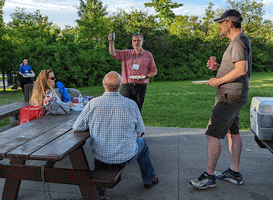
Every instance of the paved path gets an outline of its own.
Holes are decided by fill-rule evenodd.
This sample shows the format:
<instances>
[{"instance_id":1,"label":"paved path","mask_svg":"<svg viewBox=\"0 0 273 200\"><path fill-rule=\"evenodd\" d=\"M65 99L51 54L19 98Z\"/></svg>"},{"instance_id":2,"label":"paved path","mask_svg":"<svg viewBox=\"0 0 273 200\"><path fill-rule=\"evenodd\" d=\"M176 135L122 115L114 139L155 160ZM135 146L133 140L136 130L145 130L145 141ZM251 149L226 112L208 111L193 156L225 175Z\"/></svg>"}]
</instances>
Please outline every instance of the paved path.
<instances>
[{"instance_id":1,"label":"paved path","mask_svg":"<svg viewBox=\"0 0 273 200\"><path fill-rule=\"evenodd\" d=\"M136 162L126 167L122 175L122 181L113 189L108 189L107 194L113 200L202 200L209 200L213 199L226 200L232 199L237 200L268 200L273 199L273 155L266 149L260 149L254 140L254 135L249 131L243 131L241 134L243 142L243 149L241 157L241 172L243 175L244 185L235 185L228 182L217 180L217 187L208 189L203 191L195 189L189 184L189 180L196 178L206 169L206 150L206 139L204 133L205 129L168 128L148 127L144 137L147 142L150 149L153 165L160 179L159 184L150 189L143 188L139 168ZM40 200L44 199L43 185L39 182L26 181L22 181L21 187L18 200ZM80 191L77 186L56 184L49 184L51 193L52 199L60 199L64 200L81 199ZM223 171L229 167L230 160L228 152L227 140L222 140L222 152L220 156L216 170ZM86 143L85 148L91 168L93 168L93 157L89 143ZM71 167L69 158L65 158L60 162L55 166L62 166ZM1 196L5 179L0 179L0 194ZM30 161L34 165L39 163ZM7 162L7 160L3 160L0 162Z\"/></svg>"}]
</instances>

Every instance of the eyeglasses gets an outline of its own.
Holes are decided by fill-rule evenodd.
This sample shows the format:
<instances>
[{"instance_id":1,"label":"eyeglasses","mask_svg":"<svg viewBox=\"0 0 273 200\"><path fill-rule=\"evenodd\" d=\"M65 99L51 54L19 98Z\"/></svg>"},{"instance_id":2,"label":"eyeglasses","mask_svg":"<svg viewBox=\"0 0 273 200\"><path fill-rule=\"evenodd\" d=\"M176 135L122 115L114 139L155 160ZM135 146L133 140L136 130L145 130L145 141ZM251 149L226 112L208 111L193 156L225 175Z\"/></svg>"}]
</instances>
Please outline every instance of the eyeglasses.
<instances>
[{"instance_id":1,"label":"eyeglasses","mask_svg":"<svg viewBox=\"0 0 273 200\"><path fill-rule=\"evenodd\" d=\"M48 79L54 80L57 78L54 77L52 77Z\"/></svg>"},{"instance_id":2,"label":"eyeglasses","mask_svg":"<svg viewBox=\"0 0 273 200\"><path fill-rule=\"evenodd\" d=\"M131 40L134 42L141 42L141 40Z\"/></svg>"}]
</instances>

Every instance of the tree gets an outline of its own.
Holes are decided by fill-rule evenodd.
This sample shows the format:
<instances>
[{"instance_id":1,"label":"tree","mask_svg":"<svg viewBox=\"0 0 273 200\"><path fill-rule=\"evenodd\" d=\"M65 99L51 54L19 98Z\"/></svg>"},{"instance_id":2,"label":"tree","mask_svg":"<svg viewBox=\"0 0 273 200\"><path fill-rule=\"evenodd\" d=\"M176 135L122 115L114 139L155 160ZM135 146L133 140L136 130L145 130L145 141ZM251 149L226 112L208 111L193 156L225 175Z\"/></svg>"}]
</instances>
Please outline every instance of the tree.
<instances>
[{"instance_id":1,"label":"tree","mask_svg":"<svg viewBox=\"0 0 273 200\"><path fill-rule=\"evenodd\" d=\"M253 71L273 71L273 62L272 58L273 38L272 32L273 30L272 21L268 20L263 21L263 16L265 12L263 9L264 3L263 5L262 1L258 2L254 0L226 0L230 4L227 8L228 10L232 8L238 10L241 14L243 18L242 29L245 34L250 38L252 44L253 58L254 62L253 63Z\"/></svg>"},{"instance_id":2,"label":"tree","mask_svg":"<svg viewBox=\"0 0 273 200\"><path fill-rule=\"evenodd\" d=\"M25 9L19 8L17 7L14 13L11 14L12 19L13 20L6 25L6 32L5 37L9 42L5 45L9 45L9 49L6 49L6 52L5 56L9 58L6 62L10 65L7 66L8 70L14 71L18 71L20 64L24 58L28 59L35 73L39 73L43 69L46 67L51 66L50 62L53 54L54 54L54 46L57 41L58 35L60 32L60 28L48 21L48 17L41 15L39 9L32 13L27 13Z\"/></svg>"},{"instance_id":3,"label":"tree","mask_svg":"<svg viewBox=\"0 0 273 200\"><path fill-rule=\"evenodd\" d=\"M144 48L146 48L145 46L149 40L149 39L153 37L158 28L158 24L156 21L154 16L148 14L147 12L138 10L136 9L132 9L130 13L126 12L123 10L118 10L118 12L112 17L113 25L113 30L116 34L116 40L115 44L117 49L123 49L132 48L132 45L131 40L132 34L139 32L140 33L144 36Z\"/></svg>"},{"instance_id":4,"label":"tree","mask_svg":"<svg viewBox=\"0 0 273 200\"><path fill-rule=\"evenodd\" d=\"M47 16L43 16L41 15L39 10L34 11L34 13L27 13L25 9L17 7L16 6L15 11L15 12L11 14L12 21L8 23L8 27L12 29L18 33L20 33L21 34L16 34L17 36L21 35L22 38L29 38L46 37L53 34L50 34L51 30L53 26L53 23L48 21L48 17Z\"/></svg>"},{"instance_id":5,"label":"tree","mask_svg":"<svg viewBox=\"0 0 273 200\"><path fill-rule=\"evenodd\" d=\"M4 26L3 17L3 13L2 8L4 7L5 1L6 0L1 0L0 3L0 34L2 34L2 29ZM0 38L1 40L1 36Z\"/></svg>"},{"instance_id":6,"label":"tree","mask_svg":"<svg viewBox=\"0 0 273 200\"><path fill-rule=\"evenodd\" d=\"M229 3L228 9L235 9L239 11L241 13L244 20L243 22L246 23L250 23L255 21L262 22L263 18L261 17L263 16L265 12L263 9L263 5L262 1L260 2L259 3L254 0L227 0L227 3Z\"/></svg>"},{"instance_id":7,"label":"tree","mask_svg":"<svg viewBox=\"0 0 273 200\"><path fill-rule=\"evenodd\" d=\"M3 8L5 1L6 0L2 0L1 2L0 0L0 44L2 47L2 43L1 43L4 30L3 14L2 8Z\"/></svg>"},{"instance_id":8,"label":"tree","mask_svg":"<svg viewBox=\"0 0 273 200\"><path fill-rule=\"evenodd\" d=\"M170 24L167 28L167 29L171 35L175 35L180 38L185 37L183 38L188 38L196 36L197 37L204 37L204 33L201 28L200 23L202 22L198 21L198 17L194 16L190 16L184 15L186 16L179 15L177 16L176 16L172 24Z\"/></svg>"},{"instance_id":9,"label":"tree","mask_svg":"<svg viewBox=\"0 0 273 200\"><path fill-rule=\"evenodd\" d=\"M203 17L203 23L202 25L203 31L207 37L208 36L210 35L212 31L215 31L215 27L214 22L213 20L215 15L215 11L212 10L212 8L214 4L210 2L208 7L205 11L205 17ZM217 34L219 34L218 32Z\"/></svg>"},{"instance_id":10,"label":"tree","mask_svg":"<svg viewBox=\"0 0 273 200\"><path fill-rule=\"evenodd\" d=\"M5 1L6 0L1 0L0 3L0 26L3 26L3 13L2 8L4 7Z\"/></svg>"},{"instance_id":11,"label":"tree","mask_svg":"<svg viewBox=\"0 0 273 200\"><path fill-rule=\"evenodd\" d=\"M150 3L144 3L144 6L147 7L153 7L158 14L155 16L160 19L161 23L165 24L169 24L169 23L173 22L174 18L175 18L175 14L172 10L172 9L181 7L183 4L174 3L173 4L171 0L152 0L152 2Z\"/></svg>"},{"instance_id":12,"label":"tree","mask_svg":"<svg viewBox=\"0 0 273 200\"><path fill-rule=\"evenodd\" d=\"M3 79L4 93L5 91L5 78L4 73L5 75L4 69L4 65L3 67L4 60L2 56L4 55L4 49L1 47L4 47L3 42L4 29L3 14L2 8L4 7L5 0L1 0L3 1L0 1L0 63L2 74Z\"/></svg>"},{"instance_id":13,"label":"tree","mask_svg":"<svg viewBox=\"0 0 273 200\"><path fill-rule=\"evenodd\" d=\"M82 43L86 43L89 44L93 42L91 41L95 41L100 42L104 40L106 43L108 33L110 32L110 23L109 18L106 18L107 13L106 11L107 7L104 7L102 2L98 0L86 0L86 3L84 0L80 0L80 4L78 8L78 15L81 19L77 20L78 25L79 39Z\"/></svg>"}]
</instances>

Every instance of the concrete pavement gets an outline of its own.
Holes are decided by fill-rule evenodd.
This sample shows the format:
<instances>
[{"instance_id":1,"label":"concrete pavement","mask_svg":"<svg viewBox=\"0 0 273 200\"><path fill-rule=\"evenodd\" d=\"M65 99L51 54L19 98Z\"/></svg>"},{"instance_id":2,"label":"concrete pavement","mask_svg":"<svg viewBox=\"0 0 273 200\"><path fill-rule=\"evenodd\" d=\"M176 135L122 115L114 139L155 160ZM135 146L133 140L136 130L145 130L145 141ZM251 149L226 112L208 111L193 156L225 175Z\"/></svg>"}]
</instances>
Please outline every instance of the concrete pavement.
<instances>
[{"instance_id":1,"label":"concrete pavement","mask_svg":"<svg viewBox=\"0 0 273 200\"><path fill-rule=\"evenodd\" d=\"M241 157L241 171L244 183L243 185L235 185L229 182L217 180L217 187L204 190L199 190L194 188L189 184L189 180L197 178L205 171L207 160L207 152L206 139L204 133L206 129L171 128L159 127L146 127L147 129L144 137L150 149L152 161L156 172L159 177L159 184L150 189L143 188L140 172L137 162L127 166L122 174L122 180L114 189L107 189L106 195L112 200L156 200L160 199L165 200L206 200L215 199L224 200L228 199L241 200L268 200L273 199L273 155L266 149L261 149L254 140L254 135L249 131L242 131L243 149ZM40 200L45 199L44 188L42 182L22 181L20 190L18 200ZM73 185L55 184L50 183L49 188L52 199L66 200L81 199L79 188ZM228 150L227 139L222 140L222 152L220 156L216 170L223 171L229 167L230 161ZM85 148L91 170L93 167L93 157L89 143L86 143ZM70 168L71 165L68 157L56 164L56 166ZM0 197L2 194L5 179L0 179ZM37 165L42 163L35 161L28 161L27 164ZM5 159L1 163L9 161Z\"/></svg>"}]
</instances>

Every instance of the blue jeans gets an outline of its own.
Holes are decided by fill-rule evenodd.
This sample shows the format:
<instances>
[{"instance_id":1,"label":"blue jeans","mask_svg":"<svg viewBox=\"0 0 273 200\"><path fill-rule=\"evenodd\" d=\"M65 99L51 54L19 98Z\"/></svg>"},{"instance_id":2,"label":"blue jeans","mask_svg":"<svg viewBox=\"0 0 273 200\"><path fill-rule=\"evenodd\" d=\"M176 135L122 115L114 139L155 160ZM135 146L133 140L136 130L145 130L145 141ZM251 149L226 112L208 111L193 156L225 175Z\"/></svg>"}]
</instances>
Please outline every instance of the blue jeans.
<instances>
[{"instance_id":1,"label":"blue jeans","mask_svg":"<svg viewBox=\"0 0 273 200\"><path fill-rule=\"evenodd\" d=\"M136 159L138 163L141 171L141 174L144 184L147 184L151 182L155 176L155 172L151 162L149 150L148 146L146 142L143 138L139 138L137 139L138 151L135 157L132 159L126 162L119 164L112 164L104 163L98 160L94 159L95 171L98 170L110 168L117 168L122 166L126 166L132 163L133 163Z\"/></svg>"}]
</instances>

